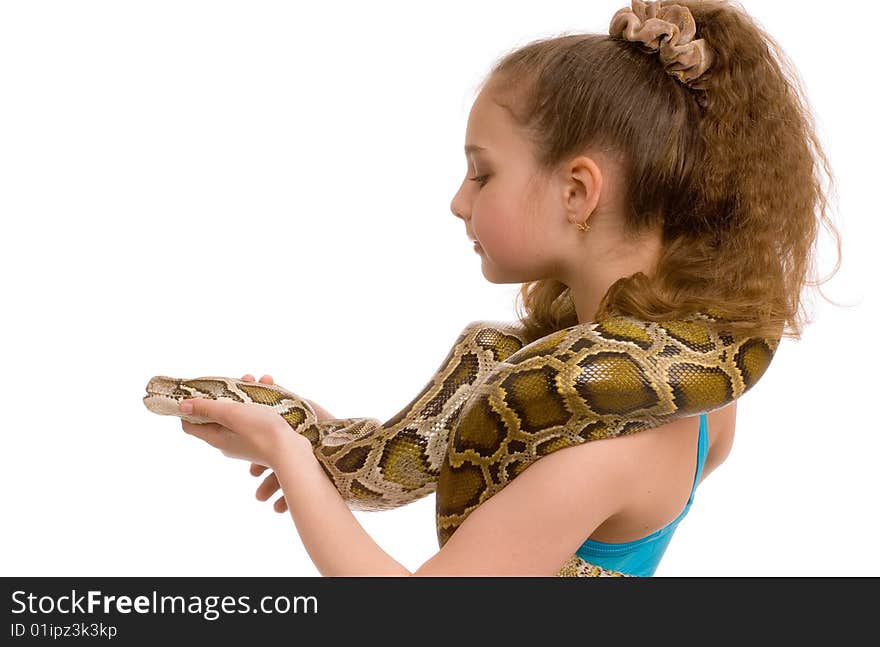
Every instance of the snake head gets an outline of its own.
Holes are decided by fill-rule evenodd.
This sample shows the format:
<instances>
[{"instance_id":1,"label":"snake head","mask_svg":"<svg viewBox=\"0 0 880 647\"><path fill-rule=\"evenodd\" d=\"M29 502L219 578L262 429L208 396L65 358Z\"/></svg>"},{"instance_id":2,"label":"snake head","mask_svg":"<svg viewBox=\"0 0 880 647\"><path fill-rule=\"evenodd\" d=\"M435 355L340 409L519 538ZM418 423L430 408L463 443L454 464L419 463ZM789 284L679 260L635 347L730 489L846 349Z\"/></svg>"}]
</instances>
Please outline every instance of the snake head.
<instances>
[{"instance_id":1,"label":"snake head","mask_svg":"<svg viewBox=\"0 0 880 647\"><path fill-rule=\"evenodd\" d=\"M184 415L179 410L179 404L183 399L194 398L218 399L220 397L228 397L228 390L225 379L206 377L189 380L163 376L154 376L149 381L146 387L146 394L143 398L144 405L152 412L162 415L171 415L180 417L191 422L205 422L209 420L200 416ZM232 399L241 401L240 397L233 394Z\"/></svg>"},{"instance_id":2,"label":"snake head","mask_svg":"<svg viewBox=\"0 0 880 647\"><path fill-rule=\"evenodd\" d=\"M146 387L146 394L143 398L144 404L149 411L162 415L177 415L180 401L191 395L181 387L183 380L165 376L154 376L149 381Z\"/></svg>"}]
</instances>

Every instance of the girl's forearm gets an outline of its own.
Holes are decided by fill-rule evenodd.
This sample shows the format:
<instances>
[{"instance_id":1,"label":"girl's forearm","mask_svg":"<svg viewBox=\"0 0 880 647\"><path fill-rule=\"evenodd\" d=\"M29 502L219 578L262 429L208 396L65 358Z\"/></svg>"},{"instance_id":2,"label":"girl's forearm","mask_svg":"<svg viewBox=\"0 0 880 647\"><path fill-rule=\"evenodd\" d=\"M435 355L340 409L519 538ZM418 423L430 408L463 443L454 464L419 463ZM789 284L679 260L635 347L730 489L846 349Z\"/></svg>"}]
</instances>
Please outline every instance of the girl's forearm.
<instances>
[{"instance_id":1,"label":"girl's forearm","mask_svg":"<svg viewBox=\"0 0 880 647\"><path fill-rule=\"evenodd\" d=\"M310 444L294 443L273 469L281 486L292 518L306 549L319 572L325 576L410 576L410 571L390 556L367 534L323 470L314 455Z\"/></svg>"}]
</instances>

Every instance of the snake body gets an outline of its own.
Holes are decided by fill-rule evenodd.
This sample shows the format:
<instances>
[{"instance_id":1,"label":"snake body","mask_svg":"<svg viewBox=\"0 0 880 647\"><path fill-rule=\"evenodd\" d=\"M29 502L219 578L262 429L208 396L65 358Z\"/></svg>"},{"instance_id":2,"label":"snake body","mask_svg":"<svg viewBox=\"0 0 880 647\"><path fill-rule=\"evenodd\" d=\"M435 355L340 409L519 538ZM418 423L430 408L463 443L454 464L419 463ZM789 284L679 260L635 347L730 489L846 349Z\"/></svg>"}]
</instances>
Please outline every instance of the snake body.
<instances>
[{"instance_id":1,"label":"snake body","mask_svg":"<svg viewBox=\"0 0 880 647\"><path fill-rule=\"evenodd\" d=\"M780 339L735 334L717 325L719 320L704 312L682 320L652 322L619 315L561 330L530 342L519 323L473 321L461 332L444 361L420 393L398 413L384 423L374 418L348 418L319 421L307 400L281 387L224 377L185 379L157 376L149 381L144 402L149 411L202 423L206 420L177 411L181 399L197 397L259 403L273 408L297 432L308 438L323 469L352 510L376 511L399 507L436 491L436 527L441 548L469 514L542 456L583 442L632 434L726 406L752 388L768 369ZM557 571L559 576L594 576L623 575L589 563L574 555Z\"/></svg>"}]
</instances>

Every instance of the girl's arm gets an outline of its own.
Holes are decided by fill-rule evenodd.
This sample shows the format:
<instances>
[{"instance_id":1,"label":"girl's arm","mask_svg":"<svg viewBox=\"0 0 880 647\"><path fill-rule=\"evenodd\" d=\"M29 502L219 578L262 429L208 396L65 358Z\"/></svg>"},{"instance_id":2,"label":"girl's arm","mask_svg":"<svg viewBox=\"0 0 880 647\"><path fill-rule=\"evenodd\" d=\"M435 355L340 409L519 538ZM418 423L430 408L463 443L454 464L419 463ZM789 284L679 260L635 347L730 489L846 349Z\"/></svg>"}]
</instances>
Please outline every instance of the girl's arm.
<instances>
[{"instance_id":1,"label":"girl's arm","mask_svg":"<svg viewBox=\"0 0 880 647\"><path fill-rule=\"evenodd\" d=\"M314 456L311 444L303 437L302 442L298 442L277 461L274 470L292 518L305 547L318 570L323 576L404 576L412 574L406 568L381 549L362 527Z\"/></svg>"},{"instance_id":2,"label":"girl's arm","mask_svg":"<svg viewBox=\"0 0 880 647\"><path fill-rule=\"evenodd\" d=\"M488 500L472 513L438 552L413 573L386 553L364 530L315 459L310 444L304 439L276 461L275 470L294 522L306 549L321 574L325 576L525 576L552 576L602 522L620 510L632 493L634 480L626 471L633 462L620 459L629 445L624 442L596 441L556 451L532 464L511 483Z\"/></svg>"},{"instance_id":3,"label":"girl's arm","mask_svg":"<svg viewBox=\"0 0 880 647\"><path fill-rule=\"evenodd\" d=\"M644 478L638 476L653 461L655 443L639 443L639 435L595 441L557 450L533 462L511 482L476 508L433 557L413 573L383 551L361 526L316 457L308 437L290 433L289 425L272 410L260 404L196 398L181 401L180 412L210 421L198 424L182 420L183 429L230 456L268 466L275 472L304 545L319 571L326 576L389 576L393 575L466 576L554 575L603 521L618 513L637 496L644 497Z\"/></svg>"}]
</instances>

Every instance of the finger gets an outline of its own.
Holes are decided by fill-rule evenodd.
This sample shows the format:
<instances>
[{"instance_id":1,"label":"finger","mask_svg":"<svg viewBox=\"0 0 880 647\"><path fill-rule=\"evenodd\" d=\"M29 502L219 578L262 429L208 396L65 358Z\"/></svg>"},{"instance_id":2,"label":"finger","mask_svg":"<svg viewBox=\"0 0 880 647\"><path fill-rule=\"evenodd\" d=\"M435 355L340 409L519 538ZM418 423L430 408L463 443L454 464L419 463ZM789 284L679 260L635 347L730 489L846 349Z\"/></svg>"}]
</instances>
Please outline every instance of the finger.
<instances>
[{"instance_id":1,"label":"finger","mask_svg":"<svg viewBox=\"0 0 880 647\"><path fill-rule=\"evenodd\" d=\"M269 375L263 375L260 379L261 384L262 383L269 384L273 384L273 378Z\"/></svg>"},{"instance_id":2,"label":"finger","mask_svg":"<svg viewBox=\"0 0 880 647\"><path fill-rule=\"evenodd\" d=\"M263 501L268 500L280 487L277 477L274 473L270 473L264 480L258 488L256 492L256 499Z\"/></svg>"},{"instance_id":3,"label":"finger","mask_svg":"<svg viewBox=\"0 0 880 647\"><path fill-rule=\"evenodd\" d=\"M191 398L182 400L179 405L180 412L213 420L228 428L233 429L240 427L242 420L242 412L240 408L236 407L236 403L229 400L217 400L202 398Z\"/></svg>"},{"instance_id":4,"label":"finger","mask_svg":"<svg viewBox=\"0 0 880 647\"><path fill-rule=\"evenodd\" d=\"M286 512L288 508L285 496L281 496L274 502L273 507L276 512L281 513Z\"/></svg>"},{"instance_id":5,"label":"finger","mask_svg":"<svg viewBox=\"0 0 880 647\"><path fill-rule=\"evenodd\" d=\"M255 463L251 463L250 468L250 474L254 476L258 476L262 474L268 467Z\"/></svg>"},{"instance_id":6,"label":"finger","mask_svg":"<svg viewBox=\"0 0 880 647\"><path fill-rule=\"evenodd\" d=\"M224 433L223 427L214 423L197 424L181 421L185 432L198 438L217 448L222 447L222 437Z\"/></svg>"},{"instance_id":7,"label":"finger","mask_svg":"<svg viewBox=\"0 0 880 647\"><path fill-rule=\"evenodd\" d=\"M245 374L242 378L243 381L255 381L255 377L251 374Z\"/></svg>"},{"instance_id":8,"label":"finger","mask_svg":"<svg viewBox=\"0 0 880 647\"><path fill-rule=\"evenodd\" d=\"M196 433L217 432L221 432L224 428L220 425L216 423L194 423L181 419L181 423L183 430L187 433L195 435Z\"/></svg>"}]
</instances>

